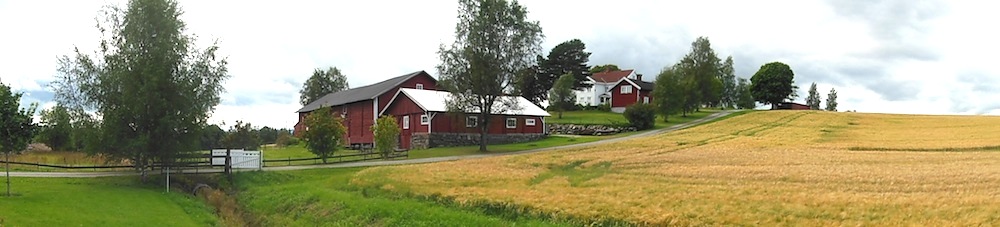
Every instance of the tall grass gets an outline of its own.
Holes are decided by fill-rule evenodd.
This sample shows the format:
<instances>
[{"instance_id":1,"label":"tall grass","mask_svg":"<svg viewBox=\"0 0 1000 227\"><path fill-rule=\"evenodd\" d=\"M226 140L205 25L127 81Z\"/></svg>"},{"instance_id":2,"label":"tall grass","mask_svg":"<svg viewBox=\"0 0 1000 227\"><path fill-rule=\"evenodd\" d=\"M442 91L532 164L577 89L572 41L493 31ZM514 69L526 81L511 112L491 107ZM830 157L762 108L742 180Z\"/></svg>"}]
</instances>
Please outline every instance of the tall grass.
<instances>
[{"instance_id":1,"label":"tall grass","mask_svg":"<svg viewBox=\"0 0 1000 227\"><path fill-rule=\"evenodd\" d=\"M814 111L755 111L705 125L656 136L587 147L524 155L405 166L379 167L360 171L350 183L365 188L376 188L393 193L446 198L458 203L513 204L508 206L561 218L591 220L619 220L638 225L920 225L924 226L959 225L994 225L1000 222L1000 175L1000 152L982 150L1000 145L1000 127L1000 117L964 116L933 116L837 113ZM881 148L874 151L857 148Z\"/></svg>"}]
</instances>

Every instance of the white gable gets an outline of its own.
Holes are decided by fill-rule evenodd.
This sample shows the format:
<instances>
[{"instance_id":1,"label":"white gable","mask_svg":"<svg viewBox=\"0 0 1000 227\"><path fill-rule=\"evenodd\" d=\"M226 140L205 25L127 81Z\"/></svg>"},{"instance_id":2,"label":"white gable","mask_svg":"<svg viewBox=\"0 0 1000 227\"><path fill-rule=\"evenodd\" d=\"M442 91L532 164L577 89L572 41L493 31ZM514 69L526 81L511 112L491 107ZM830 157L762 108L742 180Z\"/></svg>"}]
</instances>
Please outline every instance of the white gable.
<instances>
[{"instance_id":1,"label":"white gable","mask_svg":"<svg viewBox=\"0 0 1000 227\"><path fill-rule=\"evenodd\" d=\"M451 98L451 93L444 91L428 90L404 88L401 88L393 98L394 101L404 95L408 97L424 110L430 112L448 112L447 108L446 101ZM550 116L546 111L533 104L523 97L516 97L516 103L519 108L514 110L508 110L499 114L510 115L546 116ZM478 113L478 111L468 111L468 113ZM496 107L503 104L497 103ZM383 115L386 110L382 110ZM385 109L389 109L387 105Z\"/></svg>"}]
</instances>

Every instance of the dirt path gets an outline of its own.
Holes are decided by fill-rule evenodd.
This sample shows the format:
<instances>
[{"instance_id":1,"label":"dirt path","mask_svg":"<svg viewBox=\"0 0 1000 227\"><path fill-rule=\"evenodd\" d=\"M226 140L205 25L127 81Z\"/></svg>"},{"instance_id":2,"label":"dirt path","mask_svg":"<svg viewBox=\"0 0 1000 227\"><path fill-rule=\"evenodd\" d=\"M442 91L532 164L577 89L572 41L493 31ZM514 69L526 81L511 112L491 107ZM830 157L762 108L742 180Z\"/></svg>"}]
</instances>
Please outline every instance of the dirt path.
<instances>
[{"instance_id":1,"label":"dirt path","mask_svg":"<svg viewBox=\"0 0 1000 227\"><path fill-rule=\"evenodd\" d=\"M534 153L558 149L583 147L626 140L679 130L710 121L726 116L736 111L723 111L709 115L703 118L661 129L653 130L633 135L610 139L584 143L536 149L514 152L440 157L414 159L360 162L330 164L324 165L289 166L271 167L264 167L263 171L281 171L311 169L326 168L340 168L361 167L414 164L440 162L489 157ZM126 176L139 175L135 172L11 172L9 176L20 177L96 177L121 176ZM198 173L215 172L221 172L221 169L210 169L206 170L199 170ZM195 171L185 171L185 173L193 172Z\"/></svg>"}]
</instances>

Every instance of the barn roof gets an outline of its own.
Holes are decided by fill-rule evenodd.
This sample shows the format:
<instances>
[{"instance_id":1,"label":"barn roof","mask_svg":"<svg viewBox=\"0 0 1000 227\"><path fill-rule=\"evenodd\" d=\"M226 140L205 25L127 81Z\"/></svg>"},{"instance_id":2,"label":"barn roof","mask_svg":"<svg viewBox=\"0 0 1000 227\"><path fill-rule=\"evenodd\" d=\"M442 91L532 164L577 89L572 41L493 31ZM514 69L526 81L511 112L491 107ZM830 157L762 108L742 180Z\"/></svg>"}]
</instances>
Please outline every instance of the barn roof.
<instances>
[{"instance_id":1,"label":"barn roof","mask_svg":"<svg viewBox=\"0 0 1000 227\"><path fill-rule=\"evenodd\" d=\"M382 111L382 115L394 101L402 96L406 96L419 106L422 109L429 112L448 112L446 101L452 97L451 93L446 91L426 90L405 88L401 88L386 107ZM517 96L507 96L515 98L516 104L519 108L515 110L507 110L499 114L508 115L546 116L550 116L549 113L535 105L523 97ZM466 112L469 113L479 113L478 109ZM501 106L498 102L495 106Z\"/></svg>"},{"instance_id":2,"label":"barn roof","mask_svg":"<svg viewBox=\"0 0 1000 227\"><path fill-rule=\"evenodd\" d=\"M424 70L411 73L396 77L377 83L361 87L354 88L328 94L313 102L306 105L296 112L309 112L324 107L341 105L360 101L372 99L398 86L409 79L422 74L429 76Z\"/></svg>"}]
</instances>

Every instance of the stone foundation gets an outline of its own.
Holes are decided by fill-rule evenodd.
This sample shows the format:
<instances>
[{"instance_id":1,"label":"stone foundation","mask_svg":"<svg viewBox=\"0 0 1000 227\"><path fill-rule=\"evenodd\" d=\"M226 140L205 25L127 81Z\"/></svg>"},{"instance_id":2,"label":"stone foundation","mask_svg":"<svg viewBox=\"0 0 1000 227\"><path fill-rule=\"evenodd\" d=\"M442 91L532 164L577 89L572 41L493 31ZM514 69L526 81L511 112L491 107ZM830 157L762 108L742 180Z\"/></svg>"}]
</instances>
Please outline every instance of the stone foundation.
<instances>
[{"instance_id":1,"label":"stone foundation","mask_svg":"<svg viewBox=\"0 0 1000 227\"><path fill-rule=\"evenodd\" d=\"M466 146L480 144L480 135L477 133L414 133L411 138L411 149L423 149L435 147ZM537 134L491 134L487 135L488 144L492 145L497 144L504 144L526 142L544 139L548 135L539 133Z\"/></svg>"}]
</instances>

